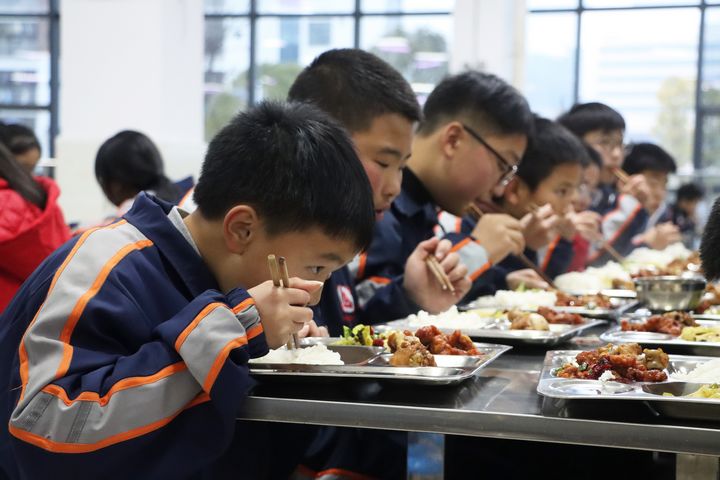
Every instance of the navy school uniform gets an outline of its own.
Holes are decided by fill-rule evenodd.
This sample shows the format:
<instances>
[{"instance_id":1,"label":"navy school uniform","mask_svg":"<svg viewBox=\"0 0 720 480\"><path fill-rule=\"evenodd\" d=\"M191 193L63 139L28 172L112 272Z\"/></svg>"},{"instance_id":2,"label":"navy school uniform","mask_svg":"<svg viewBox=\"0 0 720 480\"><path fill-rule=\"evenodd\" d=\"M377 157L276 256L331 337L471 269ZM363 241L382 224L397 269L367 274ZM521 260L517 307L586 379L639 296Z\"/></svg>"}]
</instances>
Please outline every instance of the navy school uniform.
<instances>
[{"instance_id":1,"label":"navy school uniform","mask_svg":"<svg viewBox=\"0 0 720 480\"><path fill-rule=\"evenodd\" d=\"M142 194L121 221L77 236L50 256L25 283L3 315L0 327L0 380L5 428L0 435L0 464L9 478L200 478L220 478L242 474L281 478L288 473L272 470L284 462L283 451L274 445L271 458L269 439L252 433L280 427L236 421L237 411L255 383L248 373L247 359L265 354L268 350L258 312L250 295L240 287L224 295L197 251L177 209L166 203ZM222 469L244 458L243 470Z\"/></svg>"},{"instance_id":2,"label":"navy school uniform","mask_svg":"<svg viewBox=\"0 0 720 480\"><path fill-rule=\"evenodd\" d=\"M649 214L635 197L625 194L621 194L617 196L614 208L602 217L602 231L605 241L613 247L621 256L626 256L634 249L643 245L636 238L647 229ZM591 251L587 264L602 265L614 259L605 249L601 250L596 248Z\"/></svg>"},{"instance_id":3,"label":"navy school uniform","mask_svg":"<svg viewBox=\"0 0 720 480\"><path fill-rule=\"evenodd\" d=\"M354 279L349 268L345 266L334 272L324 284L320 302L313 309L315 322L320 326L326 326L331 337L342 336L343 326L351 327L357 324L357 298Z\"/></svg>"},{"instance_id":4,"label":"navy school uniform","mask_svg":"<svg viewBox=\"0 0 720 480\"><path fill-rule=\"evenodd\" d=\"M599 184L595 193L591 201L590 210L594 211L603 216L615 208L617 202L617 198L619 194L616 183L604 184Z\"/></svg>"},{"instance_id":5,"label":"navy school uniform","mask_svg":"<svg viewBox=\"0 0 720 480\"><path fill-rule=\"evenodd\" d=\"M411 300L403 288L403 273L407 259L419 243L434 236L434 231L438 223L438 207L425 187L412 171L406 167L404 171L401 193L393 203L390 209L376 225L373 240L369 249L357 264L357 294L363 317L370 319L374 324L405 317L421 309ZM443 236L453 242L453 250L459 254L462 263L467 266L470 277L475 283L487 285L488 279L484 274L492 267L485 249L469 235L459 233L451 233Z\"/></svg>"}]
</instances>

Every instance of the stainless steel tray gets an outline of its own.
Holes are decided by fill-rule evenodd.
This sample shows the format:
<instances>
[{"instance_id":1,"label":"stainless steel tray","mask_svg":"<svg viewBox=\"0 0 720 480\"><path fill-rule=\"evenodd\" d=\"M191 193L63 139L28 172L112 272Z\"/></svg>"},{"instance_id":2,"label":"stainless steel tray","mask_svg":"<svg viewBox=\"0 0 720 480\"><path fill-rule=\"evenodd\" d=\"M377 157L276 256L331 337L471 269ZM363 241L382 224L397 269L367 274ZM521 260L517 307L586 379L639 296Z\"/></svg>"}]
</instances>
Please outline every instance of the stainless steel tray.
<instances>
[{"instance_id":1,"label":"stainless steel tray","mask_svg":"<svg viewBox=\"0 0 720 480\"><path fill-rule=\"evenodd\" d=\"M638 343L645 347L660 347L665 351L671 353L678 353L694 355L705 355L720 356L720 342L699 342L682 340L669 334L650 332L622 331L619 324L600 335L600 339L605 342L616 343ZM718 327L717 321L705 320L695 320L699 326Z\"/></svg>"},{"instance_id":2,"label":"stainless steel tray","mask_svg":"<svg viewBox=\"0 0 720 480\"><path fill-rule=\"evenodd\" d=\"M574 313L585 317L609 319L616 319L628 311L638 306L638 302L632 299L624 298L611 297L613 308L590 308L586 306L555 306L547 307L558 312L567 313ZM508 308L502 305L478 306L476 300L458 308L461 311L466 311L478 309L483 310L495 308L499 310ZM538 308L521 307L520 310L536 312Z\"/></svg>"},{"instance_id":3,"label":"stainless steel tray","mask_svg":"<svg viewBox=\"0 0 720 480\"><path fill-rule=\"evenodd\" d=\"M484 341L498 341L515 345L529 345L552 346L564 342L577 335L583 331L605 323L603 320L586 319L585 323L579 325L549 324L550 331L530 330L509 330L510 322L504 318L491 319L476 328L462 328L462 332L473 339L480 339ZM423 325L410 324L408 319L400 319L373 327L379 331L383 329L415 331ZM451 334L456 328L448 327L443 327L440 322L431 323L444 333Z\"/></svg>"},{"instance_id":4,"label":"stainless steel tray","mask_svg":"<svg viewBox=\"0 0 720 480\"><path fill-rule=\"evenodd\" d=\"M681 396L695 391L701 387L703 383L691 383L671 380L657 383L641 382L627 384L616 382L602 382L598 380L569 379L554 376L553 371L574 359L580 351L547 351L537 390L538 394L552 398L568 400L625 400L646 402L655 411L668 417L720 421L720 399L689 398ZM667 370L669 374L683 368L687 370L693 369L698 365L713 359L713 357L669 355L670 363ZM665 396L664 393L670 393L675 396Z\"/></svg>"},{"instance_id":5,"label":"stainless steel tray","mask_svg":"<svg viewBox=\"0 0 720 480\"><path fill-rule=\"evenodd\" d=\"M339 352L346 365L267 364L250 364L250 373L259 377L275 377L320 380L324 379L351 378L357 380L380 380L386 382L395 382L425 385L446 385L459 383L472 376L512 347L504 345L475 343L476 347L483 355L474 356L434 355L438 367L396 367L389 365L389 360L392 355L384 353L380 354L368 351L366 358L358 363L349 363L358 358L350 349L355 348L371 348L367 347L337 346L329 345L329 348Z\"/></svg>"},{"instance_id":6,"label":"stainless steel tray","mask_svg":"<svg viewBox=\"0 0 720 480\"><path fill-rule=\"evenodd\" d=\"M637 299L637 294L635 290L623 289L613 289L591 290L583 290L561 289L566 293L577 296L586 295L601 294L611 298L630 299Z\"/></svg>"}]
</instances>

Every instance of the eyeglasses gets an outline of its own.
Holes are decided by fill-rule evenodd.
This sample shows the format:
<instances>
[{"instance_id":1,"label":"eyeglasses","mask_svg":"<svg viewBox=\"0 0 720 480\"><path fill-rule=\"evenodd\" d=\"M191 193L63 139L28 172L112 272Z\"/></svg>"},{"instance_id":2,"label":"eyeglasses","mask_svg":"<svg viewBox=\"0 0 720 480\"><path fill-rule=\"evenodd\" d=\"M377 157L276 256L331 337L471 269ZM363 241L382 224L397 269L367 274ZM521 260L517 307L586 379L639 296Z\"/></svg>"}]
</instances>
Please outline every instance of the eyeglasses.
<instances>
[{"instance_id":1,"label":"eyeglasses","mask_svg":"<svg viewBox=\"0 0 720 480\"><path fill-rule=\"evenodd\" d=\"M507 161L476 132L465 124L461 126L476 140L493 154L496 158L498 166L501 172L501 176L498 184L505 187L513 178L516 174L519 166L511 164Z\"/></svg>"}]
</instances>

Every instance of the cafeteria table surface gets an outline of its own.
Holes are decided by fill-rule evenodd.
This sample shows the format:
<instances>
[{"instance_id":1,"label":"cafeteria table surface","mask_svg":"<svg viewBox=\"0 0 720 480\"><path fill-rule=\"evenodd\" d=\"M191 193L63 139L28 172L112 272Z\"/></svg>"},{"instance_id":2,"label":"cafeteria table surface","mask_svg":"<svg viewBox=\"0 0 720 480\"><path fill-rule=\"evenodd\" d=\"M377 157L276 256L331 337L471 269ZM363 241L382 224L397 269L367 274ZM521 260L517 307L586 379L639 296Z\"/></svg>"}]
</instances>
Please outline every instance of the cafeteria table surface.
<instances>
[{"instance_id":1,"label":"cafeteria table surface","mask_svg":"<svg viewBox=\"0 0 720 480\"><path fill-rule=\"evenodd\" d=\"M536 393L536 389L547 348L515 347L471 378L456 386L414 386L398 383L341 379L308 382L300 379L263 379L248 399L240 415L241 419L252 420L437 433L495 438L669 452L677 454L677 478L718 478L718 459L720 455L720 415L717 422L702 420L684 420L661 416L647 402L591 399L569 401L543 397ZM594 348L599 344L588 346L569 342L550 349L571 350ZM600 327L585 335L597 335L606 327Z\"/></svg>"}]
</instances>

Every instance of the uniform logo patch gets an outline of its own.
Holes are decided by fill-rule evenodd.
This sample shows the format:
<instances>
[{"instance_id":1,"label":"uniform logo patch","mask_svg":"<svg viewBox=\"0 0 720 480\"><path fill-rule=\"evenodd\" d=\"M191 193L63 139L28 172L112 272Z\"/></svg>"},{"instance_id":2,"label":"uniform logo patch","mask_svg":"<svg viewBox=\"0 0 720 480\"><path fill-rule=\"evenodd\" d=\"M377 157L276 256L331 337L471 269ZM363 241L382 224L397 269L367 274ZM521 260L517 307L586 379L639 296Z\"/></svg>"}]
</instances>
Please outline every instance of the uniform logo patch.
<instances>
[{"instance_id":1,"label":"uniform logo patch","mask_svg":"<svg viewBox=\"0 0 720 480\"><path fill-rule=\"evenodd\" d=\"M354 313L355 309L355 304L353 296L350 288L344 285L337 285L337 292L341 308L344 313L349 314Z\"/></svg>"}]
</instances>

